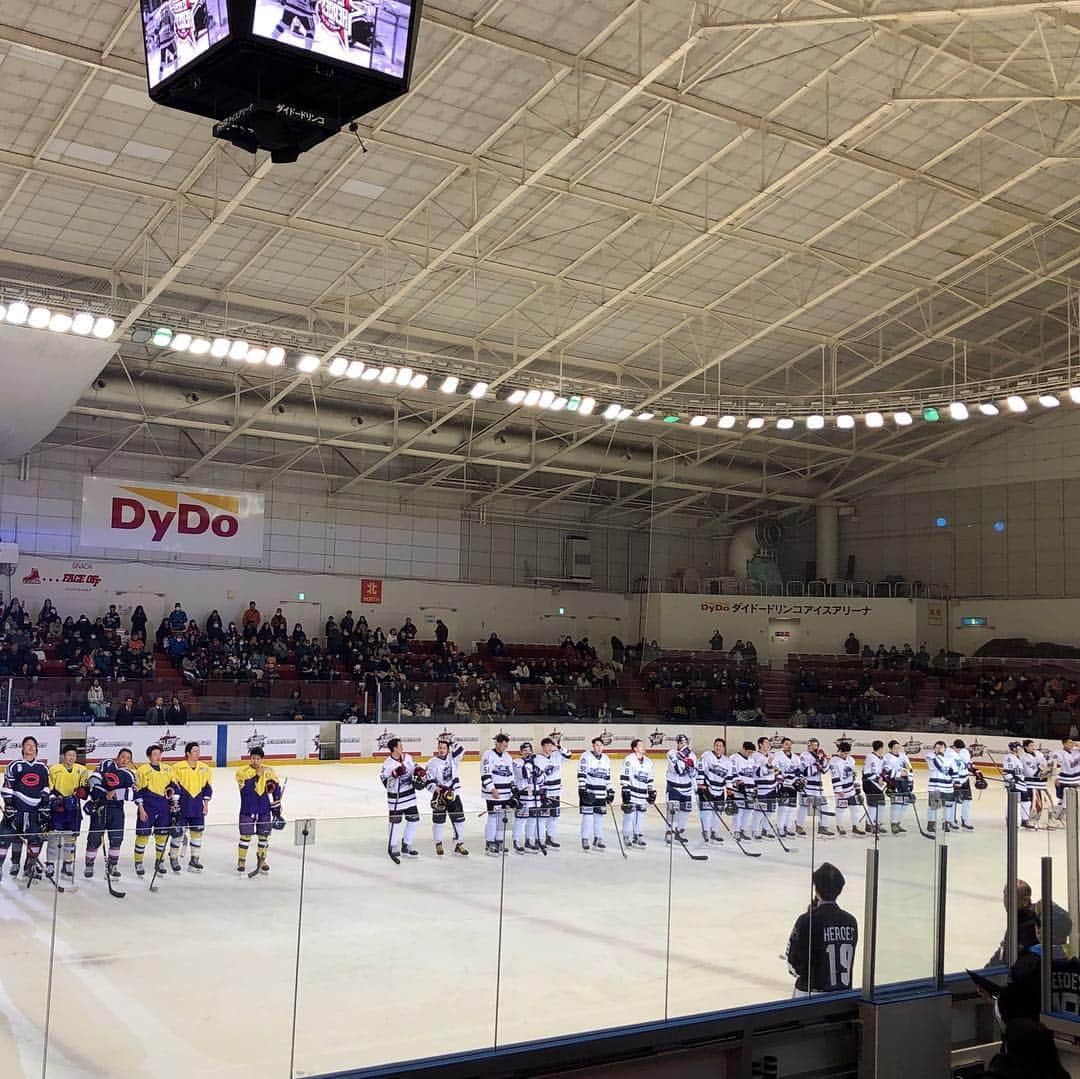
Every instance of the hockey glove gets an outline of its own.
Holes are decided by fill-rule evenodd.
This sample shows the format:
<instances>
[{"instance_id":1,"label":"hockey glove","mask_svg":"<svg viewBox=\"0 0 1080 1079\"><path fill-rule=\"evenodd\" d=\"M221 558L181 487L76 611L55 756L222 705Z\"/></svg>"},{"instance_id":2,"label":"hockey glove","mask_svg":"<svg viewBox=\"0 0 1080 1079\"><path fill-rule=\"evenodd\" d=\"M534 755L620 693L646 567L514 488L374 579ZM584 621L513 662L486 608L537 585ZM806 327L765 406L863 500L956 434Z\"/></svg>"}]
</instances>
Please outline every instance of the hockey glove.
<instances>
[{"instance_id":1,"label":"hockey glove","mask_svg":"<svg viewBox=\"0 0 1080 1079\"><path fill-rule=\"evenodd\" d=\"M613 804L615 797L615 793L613 788L608 788L606 795L606 801L608 805Z\"/></svg>"},{"instance_id":2,"label":"hockey glove","mask_svg":"<svg viewBox=\"0 0 1080 1079\"><path fill-rule=\"evenodd\" d=\"M656 790L652 789L647 792L647 801L649 805L655 804L657 798L657 794Z\"/></svg>"},{"instance_id":3,"label":"hockey glove","mask_svg":"<svg viewBox=\"0 0 1080 1079\"><path fill-rule=\"evenodd\" d=\"M629 810L631 806L631 796L628 788L623 788L621 791L621 800L624 810Z\"/></svg>"},{"instance_id":4,"label":"hockey glove","mask_svg":"<svg viewBox=\"0 0 1080 1079\"><path fill-rule=\"evenodd\" d=\"M587 807L591 808L593 803L590 794L586 788L579 788L578 792L579 800L579 806L583 808Z\"/></svg>"},{"instance_id":5,"label":"hockey glove","mask_svg":"<svg viewBox=\"0 0 1080 1079\"><path fill-rule=\"evenodd\" d=\"M407 770L404 764L399 764L397 768L392 773L394 777L399 778L404 776L407 774Z\"/></svg>"},{"instance_id":6,"label":"hockey glove","mask_svg":"<svg viewBox=\"0 0 1080 1079\"><path fill-rule=\"evenodd\" d=\"M987 789L989 785L987 780L981 772L974 772L974 785L976 790L983 790Z\"/></svg>"},{"instance_id":7,"label":"hockey glove","mask_svg":"<svg viewBox=\"0 0 1080 1079\"><path fill-rule=\"evenodd\" d=\"M16 815L16 809L14 803L10 801L5 801L3 804L3 818L6 823L12 826L14 826Z\"/></svg>"}]
</instances>

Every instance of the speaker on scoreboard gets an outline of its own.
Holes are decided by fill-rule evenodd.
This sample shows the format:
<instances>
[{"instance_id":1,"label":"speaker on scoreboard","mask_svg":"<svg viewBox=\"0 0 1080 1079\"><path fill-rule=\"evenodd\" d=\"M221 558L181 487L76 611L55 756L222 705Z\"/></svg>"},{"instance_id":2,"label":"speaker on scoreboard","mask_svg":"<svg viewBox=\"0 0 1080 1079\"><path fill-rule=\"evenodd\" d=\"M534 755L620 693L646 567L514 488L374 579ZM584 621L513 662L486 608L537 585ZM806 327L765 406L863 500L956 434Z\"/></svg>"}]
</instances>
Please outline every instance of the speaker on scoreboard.
<instances>
[{"instance_id":1,"label":"speaker on scoreboard","mask_svg":"<svg viewBox=\"0 0 1080 1079\"><path fill-rule=\"evenodd\" d=\"M295 161L299 154L341 130L346 124L407 92L410 81L422 0L140 0L150 97L160 104L216 120L214 135L248 151L268 150L275 162Z\"/></svg>"}]
</instances>

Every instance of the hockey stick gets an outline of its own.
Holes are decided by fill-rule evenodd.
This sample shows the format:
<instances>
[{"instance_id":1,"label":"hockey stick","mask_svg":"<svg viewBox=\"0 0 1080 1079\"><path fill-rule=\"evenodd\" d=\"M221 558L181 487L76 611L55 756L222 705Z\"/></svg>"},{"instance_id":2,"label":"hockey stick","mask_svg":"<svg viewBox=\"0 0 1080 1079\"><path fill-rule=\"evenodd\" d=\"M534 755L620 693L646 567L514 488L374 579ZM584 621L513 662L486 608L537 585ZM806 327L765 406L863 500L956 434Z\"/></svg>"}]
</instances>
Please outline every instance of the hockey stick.
<instances>
[{"instance_id":1,"label":"hockey stick","mask_svg":"<svg viewBox=\"0 0 1080 1079\"><path fill-rule=\"evenodd\" d=\"M762 856L762 852L752 852L743 847L741 840L736 836L721 814L717 814L719 820L732 837L738 848L744 855L754 858L758 858Z\"/></svg>"},{"instance_id":2,"label":"hockey stick","mask_svg":"<svg viewBox=\"0 0 1080 1079\"><path fill-rule=\"evenodd\" d=\"M270 832L267 833L267 849L261 852L258 849L258 824L256 821L256 840L257 844L256 855L256 868L247 874L249 880L259 875L265 862L268 851ZM278 784L278 816L280 817L280 806L284 796L287 779L283 779ZM307 833L304 834L306 848ZM273 813L273 802L270 809ZM273 829L272 824L273 816L271 822L271 832Z\"/></svg>"},{"instance_id":3,"label":"hockey stick","mask_svg":"<svg viewBox=\"0 0 1080 1079\"><path fill-rule=\"evenodd\" d=\"M932 841L936 841L935 836L927 832L924 828L918 814L916 804L913 798L911 803L912 809L919 832L922 836Z\"/></svg>"},{"instance_id":4,"label":"hockey stick","mask_svg":"<svg viewBox=\"0 0 1080 1079\"><path fill-rule=\"evenodd\" d=\"M656 803L651 803L665 823L665 828L671 831L672 839L678 842L686 852L690 859L696 861L704 861L708 860L708 855L704 854L696 854L690 850L686 841L677 831L674 827L674 821L669 822L667 817Z\"/></svg>"},{"instance_id":5,"label":"hockey stick","mask_svg":"<svg viewBox=\"0 0 1080 1079\"><path fill-rule=\"evenodd\" d=\"M773 838L776 839L784 851L789 854L797 852L794 849L790 848L785 844L767 811L763 809L758 809L765 821L769 826Z\"/></svg>"},{"instance_id":6,"label":"hockey stick","mask_svg":"<svg viewBox=\"0 0 1080 1079\"><path fill-rule=\"evenodd\" d=\"M59 893L63 893L66 889L58 883L52 876L45 872L40 862L40 847L36 854L32 851L27 841L26 848L29 861L24 867L24 871L28 871L28 878L26 884L28 890L37 877L34 871L34 864L42 869L42 876L50 882ZM44 832L41 836L43 843L46 842Z\"/></svg>"},{"instance_id":7,"label":"hockey stick","mask_svg":"<svg viewBox=\"0 0 1080 1079\"><path fill-rule=\"evenodd\" d=\"M615 821L614 816L614 804L610 802L612 809L612 814L614 829L622 857L626 859L628 858L621 834L621 830L619 822Z\"/></svg>"},{"instance_id":8,"label":"hockey stick","mask_svg":"<svg viewBox=\"0 0 1080 1079\"><path fill-rule=\"evenodd\" d=\"M105 807L103 803L96 812L100 813L99 820L102 826L98 831L100 837L98 850L104 853L104 867L105 877L109 893L111 897L119 899L125 898L127 893L116 888L113 882L109 856L109 848L105 846L108 839L108 833L105 827L106 819Z\"/></svg>"}]
</instances>

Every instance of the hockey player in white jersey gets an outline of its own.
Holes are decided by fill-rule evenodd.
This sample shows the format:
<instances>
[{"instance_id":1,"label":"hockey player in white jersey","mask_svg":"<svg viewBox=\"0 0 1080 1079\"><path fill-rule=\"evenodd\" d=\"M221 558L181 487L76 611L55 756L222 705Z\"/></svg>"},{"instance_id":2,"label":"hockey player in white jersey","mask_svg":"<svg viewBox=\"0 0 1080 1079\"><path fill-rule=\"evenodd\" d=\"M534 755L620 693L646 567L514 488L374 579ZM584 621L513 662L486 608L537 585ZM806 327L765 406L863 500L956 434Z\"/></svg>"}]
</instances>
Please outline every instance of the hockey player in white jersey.
<instances>
[{"instance_id":1,"label":"hockey player in white jersey","mask_svg":"<svg viewBox=\"0 0 1080 1079\"><path fill-rule=\"evenodd\" d=\"M514 790L514 774L513 761L507 749L509 737L501 732L494 738L494 748L484 752L481 762L481 790L486 801L487 811L485 826L485 853L495 856L506 852L505 837L509 811L516 808L517 799Z\"/></svg>"},{"instance_id":2,"label":"hockey player in white jersey","mask_svg":"<svg viewBox=\"0 0 1080 1079\"><path fill-rule=\"evenodd\" d=\"M599 737L592 739L590 750L582 754L579 760L578 777L578 791L581 816L581 843L584 851L589 851L591 842L593 849L605 849L606 845L603 840L603 823L608 807L615 799L610 760L603 751L603 740Z\"/></svg>"},{"instance_id":3,"label":"hockey player in white jersey","mask_svg":"<svg viewBox=\"0 0 1080 1079\"><path fill-rule=\"evenodd\" d=\"M624 759L620 772L621 804L623 815L622 833L626 847L645 848L647 844L644 838L644 821L648 806L655 803L657 796L654 784L652 761L646 756L643 739L635 738L631 743L631 753Z\"/></svg>"},{"instance_id":4,"label":"hockey player in white jersey","mask_svg":"<svg viewBox=\"0 0 1080 1079\"><path fill-rule=\"evenodd\" d=\"M951 829L950 819L954 797L955 759L946 752L946 743L942 740L938 740L926 757L929 772L928 789L927 831L932 834L936 832L937 819L940 811L942 816L943 831L948 833Z\"/></svg>"},{"instance_id":5,"label":"hockey player in white jersey","mask_svg":"<svg viewBox=\"0 0 1080 1079\"><path fill-rule=\"evenodd\" d=\"M561 747L560 743L554 738L547 736L541 740L541 752L536 759L537 766L543 774L544 791L539 830L539 841L546 841L547 849L558 849L561 845L557 840L557 826L560 815L562 791L561 773L563 764L571 759L572 754Z\"/></svg>"},{"instance_id":6,"label":"hockey player in white jersey","mask_svg":"<svg viewBox=\"0 0 1080 1079\"><path fill-rule=\"evenodd\" d=\"M712 747L701 755L698 766L697 782L699 811L703 841L708 842L724 842L719 832L720 816L724 811L729 779L733 772L732 764L726 753L726 744L724 738L716 738Z\"/></svg>"},{"instance_id":7,"label":"hockey player in white jersey","mask_svg":"<svg viewBox=\"0 0 1080 1079\"><path fill-rule=\"evenodd\" d=\"M1002 775L1007 793L1017 793L1019 797L1019 808L1020 826L1028 830L1035 827L1030 819L1031 813L1032 794L1026 782L1024 760L1021 741L1013 741L1008 744L1008 751L1002 761Z\"/></svg>"},{"instance_id":8,"label":"hockey player in white jersey","mask_svg":"<svg viewBox=\"0 0 1080 1079\"><path fill-rule=\"evenodd\" d=\"M953 827L970 831L975 827L970 823L972 799L972 778L973 772L971 755L963 739L956 738L951 746L955 771L954 784Z\"/></svg>"},{"instance_id":9,"label":"hockey player in white jersey","mask_svg":"<svg viewBox=\"0 0 1080 1079\"><path fill-rule=\"evenodd\" d=\"M691 749L689 739L684 733L676 736L676 746L667 753L666 790L668 829L664 838L669 844L672 840L672 833L684 839L692 804L693 794L696 784L697 760Z\"/></svg>"},{"instance_id":10,"label":"hockey player in white jersey","mask_svg":"<svg viewBox=\"0 0 1080 1079\"><path fill-rule=\"evenodd\" d=\"M806 835L805 824L808 812L812 814L817 823L817 834L828 838L834 834L829 826L832 816L824 789L824 777L828 771L828 760L817 738L808 739L807 748L799 756L801 772L800 777L800 796L796 819L796 834Z\"/></svg>"},{"instance_id":11,"label":"hockey player in white jersey","mask_svg":"<svg viewBox=\"0 0 1080 1079\"><path fill-rule=\"evenodd\" d=\"M885 803L886 785L884 774L884 742L878 738L872 741L872 750L864 759L862 773L862 786L870 822L868 830L873 835L884 834L883 817Z\"/></svg>"},{"instance_id":12,"label":"hockey player in white jersey","mask_svg":"<svg viewBox=\"0 0 1080 1079\"><path fill-rule=\"evenodd\" d=\"M798 798L798 781L802 775L801 761L793 752L792 738L783 737L780 749L774 752L771 759L771 765L778 784L778 804L776 826L781 837L795 836L794 820Z\"/></svg>"},{"instance_id":13,"label":"hockey player in white jersey","mask_svg":"<svg viewBox=\"0 0 1080 1079\"><path fill-rule=\"evenodd\" d=\"M1072 738L1067 737L1062 740L1062 745L1051 754L1050 764L1055 784L1055 791L1057 802L1052 814L1053 820L1061 821L1065 815L1067 790L1080 787L1080 749Z\"/></svg>"},{"instance_id":14,"label":"hockey player in white jersey","mask_svg":"<svg viewBox=\"0 0 1080 1079\"><path fill-rule=\"evenodd\" d=\"M390 828L388 847L388 854L395 864L400 864L400 856L415 857L419 854L412 845L419 819L417 800L417 784L422 788L426 782L424 769L417 766L411 756L404 751L400 738L391 738L387 744L389 755L383 764L380 774L380 779L386 790L388 803Z\"/></svg>"},{"instance_id":15,"label":"hockey player in white jersey","mask_svg":"<svg viewBox=\"0 0 1080 1079\"><path fill-rule=\"evenodd\" d=\"M852 747L849 741L839 741L837 745L837 750L829 762L829 769L836 808L837 832L840 836L846 834L843 826L845 810L849 812L852 834L858 836L865 835L865 831L859 826L862 797L857 788L855 765L850 755Z\"/></svg>"},{"instance_id":16,"label":"hockey player in white jersey","mask_svg":"<svg viewBox=\"0 0 1080 1079\"><path fill-rule=\"evenodd\" d=\"M914 802L914 782L911 761L898 740L890 740L883 762L882 773L890 802L890 829L893 834L899 834L907 831L902 824L903 817L906 807Z\"/></svg>"},{"instance_id":17,"label":"hockey player in white jersey","mask_svg":"<svg viewBox=\"0 0 1080 1079\"><path fill-rule=\"evenodd\" d=\"M1028 827L1037 828L1042 814L1046 780L1049 773L1048 761L1037 747L1033 739L1025 739L1022 744L1022 750L1020 755L1023 768L1025 786L1031 796L1031 818L1028 823Z\"/></svg>"},{"instance_id":18,"label":"hockey player in white jersey","mask_svg":"<svg viewBox=\"0 0 1080 1079\"><path fill-rule=\"evenodd\" d=\"M756 771L756 804L752 823L753 837L758 840L765 834L766 824L776 807L777 779L771 764L771 739L767 736L762 736L757 739L756 751L753 755Z\"/></svg>"},{"instance_id":19,"label":"hockey player in white jersey","mask_svg":"<svg viewBox=\"0 0 1080 1079\"><path fill-rule=\"evenodd\" d=\"M453 852L460 856L467 856L468 852L463 843L465 816L460 794L460 763L464 753L464 745L445 738L439 738L434 756L426 764L426 786L432 797L433 838L437 855L442 856L445 851L443 840L447 818L449 816L454 838Z\"/></svg>"},{"instance_id":20,"label":"hockey player in white jersey","mask_svg":"<svg viewBox=\"0 0 1080 1079\"><path fill-rule=\"evenodd\" d=\"M733 835L736 840L748 840L752 838L751 827L756 801L756 789L757 767L754 758L755 747L752 742L744 741L738 753L731 757L732 771L730 783L736 807L736 812Z\"/></svg>"},{"instance_id":21,"label":"hockey player in white jersey","mask_svg":"<svg viewBox=\"0 0 1080 1079\"><path fill-rule=\"evenodd\" d=\"M520 745L520 757L514 763L514 781L516 797L518 802L515 812L513 839L515 851L519 854L540 853L538 831L540 808L544 798L544 774L538 766L531 742L526 741Z\"/></svg>"}]
</instances>

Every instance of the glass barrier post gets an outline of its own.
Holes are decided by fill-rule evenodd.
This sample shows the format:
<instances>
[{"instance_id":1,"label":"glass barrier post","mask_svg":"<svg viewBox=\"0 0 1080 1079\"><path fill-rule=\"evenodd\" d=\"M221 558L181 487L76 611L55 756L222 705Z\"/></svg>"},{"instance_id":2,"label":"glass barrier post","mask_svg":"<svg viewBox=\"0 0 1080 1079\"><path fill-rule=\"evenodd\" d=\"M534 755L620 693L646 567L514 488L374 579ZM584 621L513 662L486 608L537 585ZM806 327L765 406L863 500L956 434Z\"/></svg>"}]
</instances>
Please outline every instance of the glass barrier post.
<instances>
[{"instance_id":1,"label":"glass barrier post","mask_svg":"<svg viewBox=\"0 0 1080 1079\"><path fill-rule=\"evenodd\" d=\"M1040 979L1042 1007L1040 1011L1045 1013L1053 1010L1051 991L1051 982L1052 966L1055 942L1053 935L1053 859L1045 855L1041 860L1041 886L1042 906Z\"/></svg>"},{"instance_id":2,"label":"glass barrier post","mask_svg":"<svg viewBox=\"0 0 1080 1079\"><path fill-rule=\"evenodd\" d=\"M1066 801L1066 857L1067 891L1071 928L1070 937L1071 953L1075 958L1080 952L1078 945L1080 938L1080 791L1075 786L1065 789Z\"/></svg>"},{"instance_id":3,"label":"glass barrier post","mask_svg":"<svg viewBox=\"0 0 1080 1079\"><path fill-rule=\"evenodd\" d=\"M877 926L879 852L876 846L866 851L866 878L864 908L863 975L863 999L872 1003L874 996Z\"/></svg>"},{"instance_id":4,"label":"glass barrier post","mask_svg":"<svg viewBox=\"0 0 1080 1079\"><path fill-rule=\"evenodd\" d=\"M936 987L940 990L944 989L945 979L946 945L947 879L948 853L949 847L943 844L937 847L936 874L937 899L936 906L936 924L934 966Z\"/></svg>"},{"instance_id":5,"label":"glass barrier post","mask_svg":"<svg viewBox=\"0 0 1080 1079\"><path fill-rule=\"evenodd\" d=\"M292 1016L290 1040L290 1051L289 1076L295 1076L297 1024L300 993L300 970L303 933L304 892L308 838L313 833L314 822L310 819L302 819L294 822L297 843L300 847L300 862L298 888L297 925Z\"/></svg>"},{"instance_id":6,"label":"glass barrier post","mask_svg":"<svg viewBox=\"0 0 1080 1079\"><path fill-rule=\"evenodd\" d=\"M1011 968L1016 961L1019 949L1017 895L1018 863L1018 837L1019 793L1011 791L1007 793L1006 850L1006 900L1007 919L1006 942L1006 965Z\"/></svg>"}]
</instances>

